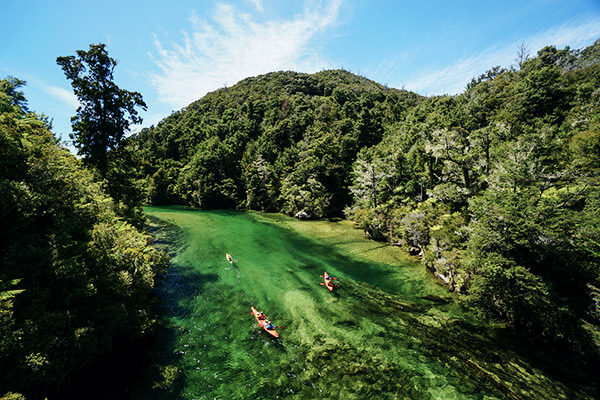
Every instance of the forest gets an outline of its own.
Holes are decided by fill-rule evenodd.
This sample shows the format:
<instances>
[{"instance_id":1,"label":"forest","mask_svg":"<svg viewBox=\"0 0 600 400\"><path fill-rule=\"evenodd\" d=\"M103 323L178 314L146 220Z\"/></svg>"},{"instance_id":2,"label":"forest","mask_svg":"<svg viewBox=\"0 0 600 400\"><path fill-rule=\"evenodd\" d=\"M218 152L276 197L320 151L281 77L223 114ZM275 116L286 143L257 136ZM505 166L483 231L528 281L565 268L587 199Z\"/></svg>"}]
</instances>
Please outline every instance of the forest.
<instances>
[{"instance_id":1,"label":"forest","mask_svg":"<svg viewBox=\"0 0 600 400\"><path fill-rule=\"evenodd\" d=\"M168 257L152 248L141 204L180 204L206 209L260 210L310 218L348 218L371 239L398 246L420 257L425 267L483 319L505 323L525 338L539 339L582 363L598 363L600 355L600 39L586 49L545 47L532 57L522 52L515 67L495 67L470 82L462 94L425 97L405 90L390 88L342 69L309 74L284 71L249 78L210 93L137 134L126 137L123 130L112 133L98 148L90 117L85 106L73 121L74 137L81 159L69 153L54 136L49 117L31 112L20 88L25 82L11 76L0 81L0 337L1 389L14 399L33 398L56 388L74 371L112 348L116 341L137 338L153 330L152 290L168 264ZM79 62L90 62L92 52L114 69L102 46L90 46L90 52L57 59L83 105L93 108L95 96L101 96L83 79ZM110 85L102 89L128 101L114 104L113 114L120 127L140 121L133 107L146 107L139 93L122 91Z\"/></svg>"},{"instance_id":2,"label":"forest","mask_svg":"<svg viewBox=\"0 0 600 400\"><path fill-rule=\"evenodd\" d=\"M68 151L52 133L50 118L29 111L26 99L21 89L26 83L18 78L10 77L0 80L0 368L0 396L4 399L42 399L60 392L61 387L67 387L72 376L99 356L112 350L120 343L133 341L151 333L156 323L156 314L152 305L154 288L168 264L168 256L151 247L151 238L145 231L140 202L136 204L136 190L125 180L115 181L115 172L111 172L112 185L103 180L97 170ZM111 171L118 170L111 161ZM120 187L109 195L109 189Z\"/></svg>"},{"instance_id":3,"label":"forest","mask_svg":"<svg viewBox=\"0 0 600 400\"><path fill-rule=\"evenodd\" d=\"M370 238L394 244L420 256L437 277L484 318L504 322L527 337L536 337L587 358L600 356L600 186L600 40L581 50L544 48L533 58L521 50L516 68L495 67L471 81L460 95L425 97L407 91L389 88L343 70L323 71L312 75L292 72L278 72L247 79L211 93L130 139L141 159L140 179L147 181L148 201L157 204L185 204L202 208L229 208L271 211L313 218L345 217L354 221Z\"/></svg>"}]
</instances>

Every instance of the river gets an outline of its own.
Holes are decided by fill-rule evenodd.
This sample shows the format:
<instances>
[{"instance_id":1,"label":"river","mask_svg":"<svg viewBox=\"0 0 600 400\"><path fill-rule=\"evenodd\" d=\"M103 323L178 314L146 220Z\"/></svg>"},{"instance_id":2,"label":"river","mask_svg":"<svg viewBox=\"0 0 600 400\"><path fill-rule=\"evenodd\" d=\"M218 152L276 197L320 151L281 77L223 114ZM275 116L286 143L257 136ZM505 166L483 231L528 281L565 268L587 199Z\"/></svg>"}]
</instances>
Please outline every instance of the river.
<instances>
[{"instance_id":1,"label":"river","mask_svg":"<svg viewBox=\"0 0 600 400\"><path fill-rule=\"evenodd\" d=\"M156 245L167 247L173 256L171 265L158 292L163 322L140 382L132 390L134 399L440 399L556 399L591 398L598 394L585 376L556 361L553 355L515 337L509 328L481 323L419 263L399 248L369 240L348 221L301 221L278 214L226 211L199 211L181 207L146 207L145 212L155 224ZM250 312L251 305L263 311L277 327L280 337L276 340L261 329ZM333 293L320 284L324 271L337 278ZM232 264L226 260L225 253L231 253L237 261Z\"/></svg>"}]
</instances>

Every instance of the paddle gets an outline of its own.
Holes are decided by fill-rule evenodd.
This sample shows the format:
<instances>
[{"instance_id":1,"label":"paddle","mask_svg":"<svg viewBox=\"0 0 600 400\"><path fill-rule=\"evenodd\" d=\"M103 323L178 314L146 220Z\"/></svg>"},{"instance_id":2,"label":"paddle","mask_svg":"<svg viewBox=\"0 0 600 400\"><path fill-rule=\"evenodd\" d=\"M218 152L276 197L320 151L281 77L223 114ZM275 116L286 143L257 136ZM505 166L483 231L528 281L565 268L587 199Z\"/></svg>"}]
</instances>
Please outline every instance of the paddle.
<instances>
[{"instance_id":1,"label":"paddle","mask_svg":"<svg viewBox=\"0 0 600 400\"><path fill-rule=\"evenodd\" d=\"M283 326L278 326L277 328L281 329L285 329L285 327ZM252 312L249 313L254 316L256 315ZM264 315L266 319L267 317L268 319L268 316Z\"/></svg>"},{"instance_id":2,"label":"paddle","mask_svg":"<svg viewBox=\"0 0 600 400\"><path fill-rule=\"evenodd\" d=\"M333 278L331 279L338 280L338 278L336 277L331 277ZM320 275L320 277L323 277L323 275Z\"/></svg>"}]
</instances>

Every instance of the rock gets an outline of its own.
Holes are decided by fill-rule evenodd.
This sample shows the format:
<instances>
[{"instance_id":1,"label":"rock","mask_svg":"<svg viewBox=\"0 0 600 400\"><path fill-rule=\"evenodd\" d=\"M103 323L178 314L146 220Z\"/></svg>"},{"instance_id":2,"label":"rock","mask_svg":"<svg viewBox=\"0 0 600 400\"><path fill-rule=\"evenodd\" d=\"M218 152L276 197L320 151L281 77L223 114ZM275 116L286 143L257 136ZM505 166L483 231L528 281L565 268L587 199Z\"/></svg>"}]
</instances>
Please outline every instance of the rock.
<instances>
[{"instance_id":1,"label":"rock","mask_svg":"<svg viewBox=\"0 0 600 400\"><path fill-rule=\"evenodd\" d=\"M312 216L304 211L305 210L302 210L295 214L296 219L297 218L300 219L310 219Z\"/></svg>"},{"instance_id":2,"label":"rock","mask_svg":"<svg viewBox=\"0 0 600 400\"><path fill-rule=\"evenodd\" d=\"M421 297L424 299L429 300L438 304L448 304L452 301L450 299L444 298L441 297L433 294L428 294L428 295Z\"/></svg>"},{"instance_id":3,"label":"rock","mask_svg":"<svg viewBox=\"0 0 600 400\"><path fill-rule=\"evenodd\" d=\"M411 246L409 249L409 254L414 256L416 255L421 257L423 256L423 252L422 252L421 248L415 246Z\"/></svg>"},{"instance_id":4,"label":"rock","mask_svg":"<svg viewBox=\"0 0 600 400\"><path fill-rule=\"evenodd\" d=\"M436 276L443 282L447 285L451 284L450 283L450 278L445 276L445 275L438 273L440 272L435 271L434 274Z\"/></svg>"}]
</instances>

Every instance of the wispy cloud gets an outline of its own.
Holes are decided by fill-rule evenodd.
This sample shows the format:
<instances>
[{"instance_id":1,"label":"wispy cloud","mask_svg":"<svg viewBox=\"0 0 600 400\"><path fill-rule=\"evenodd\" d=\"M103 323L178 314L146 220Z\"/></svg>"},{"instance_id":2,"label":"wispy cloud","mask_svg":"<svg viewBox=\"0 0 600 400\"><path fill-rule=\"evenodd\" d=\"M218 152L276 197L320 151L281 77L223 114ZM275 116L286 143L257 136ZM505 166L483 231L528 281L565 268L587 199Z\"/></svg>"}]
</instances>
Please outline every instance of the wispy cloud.
<instances>
[{"instance_id":1,"label":"wispy cloud","mask_svg":"<svg viewBox=\"0 0 600 400\"><path fill-rule=\"evenodd\" d=\"M476 56L469 58L462 58L446 68L425 70L420 74L411 78L404 84L405 88L425 95L456 94L463 92L468 82L493 67L499 65L503 67L508 67L514 64L519 46L524 43L532 57L536 55L537 51L548 45L553 45L560 49L569 46L573 49L581 48L590 44L600 36L600 18L584 21L573 21L547 31L525 37L508 44L493 46Z\"/></svg>"},{"instance_id":2,"label":"wispy cloud","mask_svg":"<svg viewBox=\"0 0 600 400\"><path fill-rule=\"evenodd\" d=\"M262 0L250 0L254 5L259 12L263 12L264 10L262 3Z\"/></svg>"},{"instance_id":3,"label":"wispy cloud","mask_svg":"<svg viewBox=\"0 0 600 400\"><path fill-rule=\"evenodd\" d=\"M45 92L57 100L68 106L73 108L73 111L79 107L79 102L77 98L73 92L60 87L54 86L43 85L42 88Z\"/></svg>"},{"instance_id":4,"label":"wispy cloud","mask_svg":"<svg viewBox=\"0 0 600 400\"><path fill-rule=\"evenodd\" d=\"M159 99L176 109L183 107L198 99L208 92L227 85L232 85L244 78L278 70L290 70L312 72L328 67L327 63L318 52L319 46L314 42L317 35L335 24L338 18L341 0L334 0L330 2L307 1L303 13L288 20L268 20L264 22L256 22L252 15L239 13L233 6L226 4L217 5L211 20L200 20L194 13L191 18L193 32L182 32L182 44L174 44L168 49L156 35L155 44L158 55L152 57L161 72L150 75L159 95ZM262 3L258 0L252 0L258 8Z\"/></svg>"}]
</instances>

